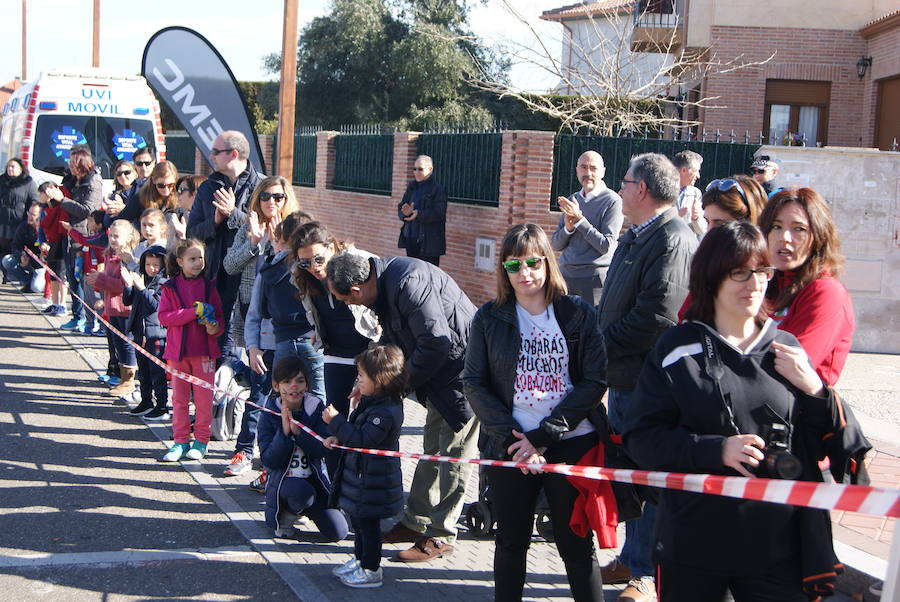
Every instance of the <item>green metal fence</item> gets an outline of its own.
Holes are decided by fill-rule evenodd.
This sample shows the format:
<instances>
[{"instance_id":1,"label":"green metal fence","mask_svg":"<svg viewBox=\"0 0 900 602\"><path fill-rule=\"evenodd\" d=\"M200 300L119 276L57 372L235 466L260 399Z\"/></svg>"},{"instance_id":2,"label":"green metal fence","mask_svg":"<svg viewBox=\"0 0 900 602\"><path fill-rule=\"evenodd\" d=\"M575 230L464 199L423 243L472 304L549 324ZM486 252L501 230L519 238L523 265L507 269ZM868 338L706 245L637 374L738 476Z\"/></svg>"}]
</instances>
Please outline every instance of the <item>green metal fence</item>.
<instances>
[{"instance_id":1,"label":"green metal fence","mask_svg":"<svg viewBox=\"0 0 900 602\"><path fill-rule=\"evenodd\" d=\"M174 163L179 172L193 174L195 170L195 154L196 146L189 135L169 134L165 136L166 152L166 159Z\"/></svg>"},{"instance_id":2,"label":"green metal fence","mask_svg":"<svg viewBox=\"0 0 900 602\"><path fill-rule=\"evenodd\" d=\"M317 147L316 140L317 138L315 134L295 134L294 143L293 172L293 184L306 187L315 187L316 160Z\"/></svg>"},{"instance_id":3,"label":"green metal fence","mask_svg":"<svg viewBox=\"0 0 900 602\"><path fill-rule=\"evenodd\" d=\"M594 150L600 153L606 166L605 183L610 189L617 190L633 155L649 152L660 153L670 157L683 150L691 150L700 154L704 159L701 169L701 177L695 185L703 191L710 180L746 172L759 145L742 143L693 141L650 138L635 138L596 136L572 134L558 134L554 146L554 165L550 204L553 210L558 209L557 196L568 196L581 188L576 175L577 158L586 150Z\"/></svg>"},{"instance_id":4,"label":"green metal fence","mask_svg":"<svg viewBox=\"0 0 900 602\"><path fill-rule=\"evenodd\" d=\"M394 134L339 134L334 138L335 146L335 167L333 189L357 192L390 195L392 191L393 148Z\"/></svg>"},{"instance_id":5,"label":"green metal fence","mask_svg":"<svg viewBox=\"0 0 900 602\"><path fill-rule=\"evenodd\" d=\"M420 135L417 141L417 153L430 156L435 167L436 177L446 191L450 201L496 207L499 203L499 186L502 143L502 134L495 132L490 133L428 133Z\"/></svg>"}]
</instances>

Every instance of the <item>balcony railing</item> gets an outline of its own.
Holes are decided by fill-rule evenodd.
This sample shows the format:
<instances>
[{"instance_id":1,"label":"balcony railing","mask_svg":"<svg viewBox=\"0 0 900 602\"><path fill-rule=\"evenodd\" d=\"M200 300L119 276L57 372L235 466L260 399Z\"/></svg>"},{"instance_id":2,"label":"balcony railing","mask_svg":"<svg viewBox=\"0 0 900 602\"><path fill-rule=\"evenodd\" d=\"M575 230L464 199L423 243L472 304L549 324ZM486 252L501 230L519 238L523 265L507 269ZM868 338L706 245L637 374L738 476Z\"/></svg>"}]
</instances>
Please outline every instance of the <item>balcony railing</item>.
<instances>
[{"instance_id":1,"label":"balcony railing","mask_svg":"<svg viewBox=\"0 0 900 602\"><path fill-rule=\"evenodd\" d=\"M634 27L632 35L632 52L661 52L665 53L677 51L684 44L684 0L636 0L634 4L633 19Z\"/></svg>"}]
</instances>

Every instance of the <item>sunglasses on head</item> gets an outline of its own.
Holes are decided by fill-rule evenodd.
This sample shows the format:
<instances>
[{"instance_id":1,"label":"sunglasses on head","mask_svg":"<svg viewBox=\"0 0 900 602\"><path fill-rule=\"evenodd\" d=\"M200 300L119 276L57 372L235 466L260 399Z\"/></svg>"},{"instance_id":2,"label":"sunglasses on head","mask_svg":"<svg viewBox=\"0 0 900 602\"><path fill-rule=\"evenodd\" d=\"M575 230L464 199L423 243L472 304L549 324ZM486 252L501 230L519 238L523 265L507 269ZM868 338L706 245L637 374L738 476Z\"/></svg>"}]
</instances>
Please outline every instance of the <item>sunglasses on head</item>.
<instances>
[{"instance_id":1,"label":"sunglasses on head","mask_svg":"<svg viewBox=\"0 0 900 602\"><path fill-rule=\"evenodd\" d=\"M733 179L727 178L729 179L717 179L712 181L706 186L706 192L715 189L721 192L725 192L732 189L737 189L745 204L747 203L747 198L745 192L739 182Z\"/></svg>"},{"instance_id":2,"label":"sunglasses on head","mask_svg":"<svg viewBox=\"0 0 900 602\"><path fill-rule=\"evenodd\" d=\"M279 193L261 192L259 195L259 200L264 202L269 200L273 200L276 202L282 202L286 197L286 193Z\"/></svg>"},{"instance_id":3,"label":"sunglasses on head","mask_svg":"<svg viewBox=\"0 0 900 602\"><path fill-rule=\"evenodd\" d=\"M513 259L502 262L502 266L505 271L511 274L519 272L522 268L523 264L530 269L538 269L546 258L542 256L537 256L535 257L530 257L523 260Z\"/></svg>"},{"instance_id":4,"label":"sunglasses on head","mask_svg":"<svg viewBox=\"0 0 900 602\"><path fill-rule=\"evenodd\" d=\"M307 258L299 259L297 263L301 269L309 269L311 266L313 261L320 266L324 264L326 260L326 257L322 255L315 255L312 259Z\"/></svg>"},{"instance_id":5,"label":"sunglasses on head","mask_svg":"<svg viewBox=\"0 0 900 602\"><path fill-rule=\"evenodd\" d=\"M134 161L134 162L137 166L141 166L145 167L149 166L153 164L152 160L148 161Z\"/></svg>"},{"instance_id":6,"label":"sunglasses on head","mask_svg":"<svg viewBox=\"0 0 900 602\"><path fill-rule=\"evenodd\" d=\"M116 172L116 177L127 176L132 174L132 170L122 170Z\"/></svg>"}]
</instances>

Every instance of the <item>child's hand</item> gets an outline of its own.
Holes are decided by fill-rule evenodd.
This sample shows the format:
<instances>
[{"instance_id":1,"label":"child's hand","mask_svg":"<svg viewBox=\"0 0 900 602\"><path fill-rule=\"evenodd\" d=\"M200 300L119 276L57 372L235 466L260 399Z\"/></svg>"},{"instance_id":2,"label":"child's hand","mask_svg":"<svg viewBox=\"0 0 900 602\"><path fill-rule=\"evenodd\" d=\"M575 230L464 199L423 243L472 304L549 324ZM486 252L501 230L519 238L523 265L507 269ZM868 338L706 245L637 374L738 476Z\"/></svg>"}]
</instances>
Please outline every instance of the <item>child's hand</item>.
<instances>
[{"instance_id":1,"label":"child's hand","mask_svg":"<svg viewBox=\"0 0 900 602\"><path fill-rule=\"evenodd\" d=\"M327 449L333 449L333 446L339 443L337 437L333 436L329 436L322 442L323 446Z\"/></svg>"},{"instance_id":2,"label":"child's hand","mask_svg":"<svg viewBox=\"0 0 900 602\"><path fill-rule=\"evenodd\" d=\"M297 435L300 433L301 428L292 422L292 414L290 410L286 405L282 405L281 410L282 425L283 431L286 436Z\"/></svg>"},{"instance_id":3,"label":"child's hand","mask_svg":"<svg viewBox=\"0 0 900 602\"><path fill-rule=\"evenodd\" d=\"M337 409L333 405L329 405L323 410L322 415L323 420L326 424L330 424L333 418L337 416L339 413Z\"/></svg>"},{"instance_id":4,"label":"child's hand","mask_svg":"<svg viewBox=\"0 0 900 602\"><path fill-rule=\"evenodd\" d=\"M354 387L348 396L350 403L350 408L355 409L360 402L361 398L361 393L357 383Z\"/></svg>"},{"instance_id":5,"label":"child's hand","mask_svg":"<svg viewBox=\"0 0 900 602\"><path fill-rule=\"evenodd\" d=\"M68 232L72 227L70 223L66 221L60 221L59 224L62 228Z\"/></svg>"},{"instance_id":6,"label":"child's hand","mask_svg":"<svg viewBox=\"0 0 900 602\"><path fill-rule=\"evenodd\" d=\"M130 272L125 265L120 265L120 276L125 286L129 287L133 286L134 282L131 270Z\"/></svg>"},{"instance_id":7,"label":"child's hand","mask_svg":"<svg viewBox=\"0 0 900 602\"><path fill-rule=\"evenodd\" d=\"M104 307L104 303L102 299L99 299L95 301L94 305L94 309L98 311L103 311Z\"/></svg>"},{"instance_id":8,"label":"child's hand","mask_svg":"<svg viewBox=\"0 0 900 602\"><path fill-rule=\"evenodd\" d=\"M205 324L206 332L207 330L208 335L213 336L214 336L218 333L219 329L218 324Z\"/></svg>"},{"instance_id":9,"label":"child's hand","mask_svg":"<svg viewBox=\"0 0 900 602\"><path fill-rule=\"evenodd\" d=\"M175 215L172 219L171 225L175 233L175 237L180 240L186 239L187 217L185 216L178 217L180 216Z\"/></svg>"},{"instance_id":10,"label":"child's hand","mask_svg":"<svg viewBox=\"0 0 900 602\"><path fill-rule=\"evenodd\" d=\"M99 272L92 272L84 276L84 280L86 284L93 288L95 285L99 277Z\"/></svg>"},{"instance_id":11,"label":"child's hand","mask_svg":"<svg viewBox=\"0 0 900 602\"><path fill-rule=\"evenodd\" d=\"M118 256L122 264L128 265L134 262L134 257L130 251L123 249L117 253Z\"/></svg>"},{"instance_id":12,"label":"child's hand","mask_svg":"<svg viewBox=\"0 0 900 602\"><path fill-rule=\"evenodd\" d=\"M49 244L45 242L40 244L40 250L41 254L45 254L49 253L50 248Z\"/></svg>"},{"instance_id":13,"label":"child's hand","mask_svg":"<svg viewBox=\"0 0 900 602\"><path fill-rule=\"evenodd\" d=\"M139 273L129 271L129 273L133 282L133 286L140 290L145 290L145 282L143 276Z\"/></svg>"}]
</instances>

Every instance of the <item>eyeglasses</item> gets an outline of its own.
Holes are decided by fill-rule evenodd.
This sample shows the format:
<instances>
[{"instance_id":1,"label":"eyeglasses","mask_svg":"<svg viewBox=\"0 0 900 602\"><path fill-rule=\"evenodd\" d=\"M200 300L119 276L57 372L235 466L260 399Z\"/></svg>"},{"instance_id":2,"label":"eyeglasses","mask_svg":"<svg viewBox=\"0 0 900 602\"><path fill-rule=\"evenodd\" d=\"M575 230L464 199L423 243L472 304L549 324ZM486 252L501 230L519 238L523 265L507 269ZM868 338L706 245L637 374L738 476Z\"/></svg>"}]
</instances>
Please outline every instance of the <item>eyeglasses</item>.
<instances>
[{"instance_id":1,"label":"eyeglasses","mask_svg":"<svg viewBox=\"0 0 900 602\"><path fill-rule=\"evenodd\" d=\"M234 149L233 148L229 148L221 149L212 148L210 152L212 156L216 156L219 154L233 151Z\"/></svg>"},{"instance_id":2,"label":"eyeglasses","mask_svg":"<svg viewBox=\"0 0 900 602\"><path fill-rule=\"evenodd\" d=\"M501 264L505 271L511 274L518 273L522 267L523 264L530 269L536 269L541 266L546 257L540 256L538 257L530 257L523 260L513 259L505 261Z\"/></svg>"},{"instance_id":3,"label":"eyeglasses","mask_svg":"<svg viewBox=\"0 0 900 602\"><path fill-rule=\"evenodd\" d=\"M153 161L151 160L149 161L134 161L135 165L140 166L147 167L152 165Z\"/></svg>"},{"instance_id":4,"label":"eyeglasses","mask_svg":"<svg viewBox=\"0 0 900 602\"><path fill-rule=\"evenodd\" d=\"M164 190L169 189L175 187L175 183L170 183L156 182L158 183L154 183L155 187L160 190Z\"/></svg>"},{"instance_id":5,"label":"eyeglasses","mask_svg":"<svg viewBox=\"0 0 900 602\"><path fill-rule=\"evenodd\" d=\"M764 168L753 168L749 171L753 174L762 174L766 173L767 170Z\"/></svg>"},{"instance_id":6,"label":"eyeglasses","mask_svg":"<svg viewBox=\"0 0 900 602\"><path fill-rule=\"evenodd\" d=\"M710 182L706 188L706 192L715 189L721 192L725 192L732 189L737 189L746 206L747 203L747 197L742 187L738 181L728 178L730 179L717 179Z\"/></svg>"},{"instance_id":7,"label":"eyeglasses","mask_svg":"<svg viewBox=\"0 0 900 602\"><path fill-rule=\"evenodd\" d=\"M177 191L178 194L193 192L191 189L187 188L178 188Z\"/></svg>"},{"instance_id":8,"label":"eyeglasses","mask_svg":"<svg viewBox=\"0 0 900 602\"><path fill-rule=\"evenodd\" d=\"M754 275L762 275L766 281L770 281L773 277L775 272L775 267L768 266L755 269L741 268L734 269L729 272L729 278L734 281L739 282L746 282Z\"/></svg>"},{"instance_id":9,"label":"eyeglasses","mask_svg":"<svg viewBox=\"0 0 900 602\"><path fill-rule=\"evenodd\" d=\"M309 269L313 260L319 266L323 265L326 261L326 257L322 255L315 255L312 259L307 258L299 259L297 263L301 269Z\"/></svg>"},{"instance_id":10,"label":"eyeglasses","mask_svg":"<svg viewBox=\"0 0 900 602\"><path fill-rule=\"evenodd\" d=\"M628 179L623 178L621 181L620 188L624 188L625 185L630 183L632 184L636 184L640 182L641 181Z\"/></svg>"},{"instance_id":11,"label":"eyeglasses","mask_svg":"<svg viewBox=\"0 0 900 602\"><path fill-rule=\"evenodd\" d=\"M132 174L133 172L130 170L124 170L120 171L116 171L116 177L127 176Z\"/></svg>"},{"instance_id":12,"label":"eyeglasses","mask_svg":"<svg viewBox=\"0 0 900 602\"><path fill-rule=\"evenodd\" d=\"M259 197L259 201L264 202L269 200L273 200L277 203L283 202L286 197L286 193L280 193L260 192Z\"/></svg>"},{"instance_id":13,"label":"eyeglasses","mask_svg":"<svg viewBox=\"0 0 900 602\"><path fill-rule=\"evenodd\" d=\"M424 172L426 168L422 167L413 167L412 170L418 172Z\"/></svg>"}]
</instances>

